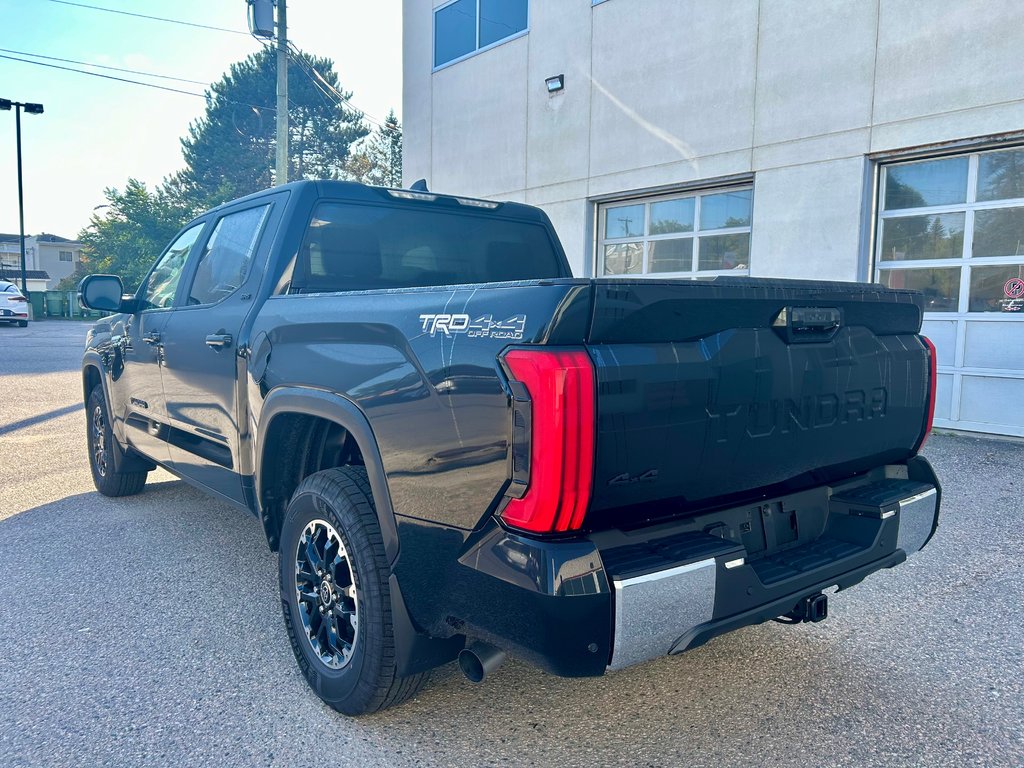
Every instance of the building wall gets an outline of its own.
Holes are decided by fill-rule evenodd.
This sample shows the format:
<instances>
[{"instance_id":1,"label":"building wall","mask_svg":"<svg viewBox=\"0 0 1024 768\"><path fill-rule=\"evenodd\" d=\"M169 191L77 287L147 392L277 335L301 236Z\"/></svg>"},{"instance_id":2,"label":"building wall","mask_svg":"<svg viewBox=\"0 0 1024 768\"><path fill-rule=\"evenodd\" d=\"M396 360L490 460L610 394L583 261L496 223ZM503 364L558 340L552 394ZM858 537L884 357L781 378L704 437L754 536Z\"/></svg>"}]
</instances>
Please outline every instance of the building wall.
<instances>
[{"instance_id":1,"label":"building wall","mask_svg":"<svg viewBox=\"0 0 1024 768\"><path fill-rule=\"evenodd\" d=\"M437 191L524 201L546 208L558 230L577 275L593 272L593 213L595 199L746 174L754 177L754 201L750 270L757 275L860 279L867 278L875 154L1024 130L1024 100L1019 81L1020 29L1024 29L1024 4L1008 0L953 4L900 0L833 0L810 4L794 0L709 2L697 0L583 0L531 1L529 34L432 72L432 6L420 0L404 1L405 182L423 177ZM565 91L549 96L543 79L565 73Z\"/></svg>"},{"instance_id":2,"label":"building wall","mask_svg":"<svg viewBox=\"0 0 1024 768\"><path fill-rule=\"evenodd\" d=\"M72 274L77 267L80 260L81 244L72 242L68 243L50 243L31 238L31 246L34 250L33 257L33 268L46 271L51 276L46 288L53 289L65 277ZM61 251L72 251L72 262L61 261L59 255Z\"/></svg>"},{"instance_id":3,"label":"building wall","mask_svg":"<svg viewBox=\"0 0 1024 768\"><path fill-rule=\"evenodd\" d=\"M26 270L42 270L49 274L49 279L36 285L32 290L45 290L55 288L61 279L73 273L80 262L82 245L77 242L53 242L46 240L40 240L38 236L29 236L25 238ZM20 269L20 247L17 241L0 242L0 266L10 269ZM70 251L72 255L71 261L61 261L60 251Z\"/></svg>"}]
</instances>

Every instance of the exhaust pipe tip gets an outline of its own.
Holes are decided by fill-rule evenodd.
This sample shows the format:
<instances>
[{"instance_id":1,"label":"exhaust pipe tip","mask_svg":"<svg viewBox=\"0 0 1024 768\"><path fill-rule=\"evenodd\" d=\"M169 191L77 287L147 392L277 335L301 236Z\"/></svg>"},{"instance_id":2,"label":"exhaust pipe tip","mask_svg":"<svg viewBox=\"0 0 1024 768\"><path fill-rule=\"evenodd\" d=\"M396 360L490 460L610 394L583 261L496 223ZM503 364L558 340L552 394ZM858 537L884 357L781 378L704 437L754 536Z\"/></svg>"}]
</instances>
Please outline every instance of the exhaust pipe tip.
<instances>
[{"instance_id":1,"label":"exhaust pipe tip","mask_svg":"<svg viewBox=\"0 0 1024 768\"><path fill-rule=\"evenodd\" d=\"M460 652L458 658L459 667L467 679L474 683L481 683L486 676L494 672L504 661L506 657L505 652L489 644L480 641L476 641Z\"/></svg>"}]
</instances>

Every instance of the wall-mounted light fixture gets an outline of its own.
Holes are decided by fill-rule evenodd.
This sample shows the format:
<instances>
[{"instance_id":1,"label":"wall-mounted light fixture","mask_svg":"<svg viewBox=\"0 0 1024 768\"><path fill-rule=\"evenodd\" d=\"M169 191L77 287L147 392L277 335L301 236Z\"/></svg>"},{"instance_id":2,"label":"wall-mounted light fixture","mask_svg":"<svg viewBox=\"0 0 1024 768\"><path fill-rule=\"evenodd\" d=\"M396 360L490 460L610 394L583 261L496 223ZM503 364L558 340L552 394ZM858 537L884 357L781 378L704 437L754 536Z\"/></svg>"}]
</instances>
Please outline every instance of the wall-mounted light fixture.
<instances>
[{"instance_id":1,"label":"wall-mounted light fixture","mask_svg":"<svg viewBox=\"0 0 1024 768\"><path fill-rule=\"evenodd\" d=\"M547 78L545 81L546 87L549 94L553 94L562 91L564 88L564 74L559 74L559 75Z\"/></svg>"}]
</instances>

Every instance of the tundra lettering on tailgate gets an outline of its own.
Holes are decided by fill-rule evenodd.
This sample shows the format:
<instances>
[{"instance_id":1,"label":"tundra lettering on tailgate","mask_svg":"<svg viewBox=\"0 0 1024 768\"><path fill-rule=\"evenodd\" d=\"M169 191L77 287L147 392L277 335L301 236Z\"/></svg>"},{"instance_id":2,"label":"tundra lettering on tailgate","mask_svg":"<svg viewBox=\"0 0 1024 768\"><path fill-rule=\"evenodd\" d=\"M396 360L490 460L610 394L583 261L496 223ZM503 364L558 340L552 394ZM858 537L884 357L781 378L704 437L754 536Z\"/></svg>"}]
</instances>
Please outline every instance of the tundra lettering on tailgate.
<instances>
[{"instance_id":1,"label":"tundra lettering on tailgate","mask_svg":"<svg viewBox=\"0 0 1024 768\"><path fill-rule=\"evenodd\" d=\"M768 437L778 431L783 434L867 420L884 418L887 410L887 391L883 386L868 390L850 390L840 396L834 394L810 395L797 399L788 398L731 406L722 408L712 404L706 409L710 419L709 428L716 442L727 442L740 426L750 438Z\"/></svg>"}]
</instances>

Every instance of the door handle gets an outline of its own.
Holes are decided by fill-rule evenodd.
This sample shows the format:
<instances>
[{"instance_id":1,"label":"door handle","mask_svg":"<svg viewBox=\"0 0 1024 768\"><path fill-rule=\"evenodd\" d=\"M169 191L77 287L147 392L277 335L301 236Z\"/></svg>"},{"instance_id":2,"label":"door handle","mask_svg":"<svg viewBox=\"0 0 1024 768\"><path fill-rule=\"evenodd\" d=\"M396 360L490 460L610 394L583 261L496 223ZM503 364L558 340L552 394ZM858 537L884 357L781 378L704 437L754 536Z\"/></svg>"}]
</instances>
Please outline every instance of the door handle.
<instances>
[{"instance_id":1,"label":"door handle","mask_svg":"<svg viewBox=\"0 0 1024 768\"><path fill-rule=\"evenodd\" d=\"M207 346L216 349L220 349L230 347L233 341L231 334L221 333L211 334L206 336L205 342Z\"/></svg>"},{"instance_id":2,"label":"door handle","mask_svg":"<svg viewBox=\"0 0 1024 768\"><path fill-rule=\"evenodd\" d=\"M161 340L161 336L159 332L151 332L143 335L142 340L147 343L152 345L156 345L160 344Z\"/></svg>"}]
</instances>

